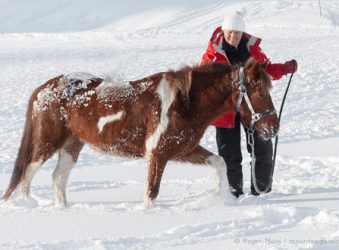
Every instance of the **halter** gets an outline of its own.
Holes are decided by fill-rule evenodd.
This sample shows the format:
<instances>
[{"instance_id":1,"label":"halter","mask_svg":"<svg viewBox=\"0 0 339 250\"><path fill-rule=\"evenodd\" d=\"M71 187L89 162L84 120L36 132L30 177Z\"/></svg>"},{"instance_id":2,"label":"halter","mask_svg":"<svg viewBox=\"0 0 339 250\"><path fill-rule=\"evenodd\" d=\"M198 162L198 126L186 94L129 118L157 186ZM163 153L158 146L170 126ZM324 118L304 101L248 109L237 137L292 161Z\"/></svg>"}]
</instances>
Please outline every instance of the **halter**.
<instances>
[{"instance_id":1,"label":"halter","mask_svg":"<svg viewBox=\"0 0 339 250\"><path fill-rule=\"evenodd\" d=\"M246 102L249 109L251 113L251 120L248 126L249 131L254 131L254 123L261 119L262 118L272 115L276 114L276 110L275 109L271 110L267 110L263 112L257 114L254 110L248 95L246 87L244 83L244 76L243 67L240 67L239 72L239 91L240 91L236 107L237 112L240 112L240 108L243 98Z\"/></svg>"},{"instance_id":2,"label":"halter","mask_svg":"<svg viewBox=\"0 0 339 250\"><path fill-rule=\"evenodd\" d=\"M247 141L251 148L251 157L252 155L251 168L252 180L255 191L260 194L266 193L269 189L270 185L267 186L265 190L262 191L258 188L257 183L255 172L255 165L256 159L254 151L254 123L261 119L262 118L272 115L276 114L276 110L275 109L271 110L267 110L263 112L257 114L254 110L248 95L246 87L244 81L244 70L242 66L241 66L239 70L239 96L237 102L236 108L237 112L240 112L240 108L243 98L246 102L249 109L251 113L251 120L247 128L248 130L248 139Z\"/></svg>"}]
</instances>

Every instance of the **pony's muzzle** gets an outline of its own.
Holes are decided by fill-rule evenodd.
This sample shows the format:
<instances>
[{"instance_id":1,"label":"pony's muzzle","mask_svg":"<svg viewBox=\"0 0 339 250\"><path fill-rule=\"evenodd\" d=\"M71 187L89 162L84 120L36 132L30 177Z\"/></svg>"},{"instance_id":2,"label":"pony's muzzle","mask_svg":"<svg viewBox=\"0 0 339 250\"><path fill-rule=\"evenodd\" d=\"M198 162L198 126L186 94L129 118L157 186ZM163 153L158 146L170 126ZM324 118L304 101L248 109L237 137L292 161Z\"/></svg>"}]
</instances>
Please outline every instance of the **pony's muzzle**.
<instances>
[{"instance_id":1,"label":"pony's muzzle","mask_svg":"<svg viewBox=\"0 0 339 250\"><path fill-rule=\"evenodd\" d=\"M273 129L273 133L272 138L277 136L279 131L279 127L277 124Z\"/></svg>"},{"instance_id":2,"label":"pony's muzzle","mask_svg":"<svg viewBox=\"0 0 339 250\"><path fill-rule=\"evenodd\" d=\"M275 125L271 127L261 127L258 132L259 132L259 137L264 140L268 140L276 137L278 133L279 129L279 125Z\"/></svg>"}]
</instances>

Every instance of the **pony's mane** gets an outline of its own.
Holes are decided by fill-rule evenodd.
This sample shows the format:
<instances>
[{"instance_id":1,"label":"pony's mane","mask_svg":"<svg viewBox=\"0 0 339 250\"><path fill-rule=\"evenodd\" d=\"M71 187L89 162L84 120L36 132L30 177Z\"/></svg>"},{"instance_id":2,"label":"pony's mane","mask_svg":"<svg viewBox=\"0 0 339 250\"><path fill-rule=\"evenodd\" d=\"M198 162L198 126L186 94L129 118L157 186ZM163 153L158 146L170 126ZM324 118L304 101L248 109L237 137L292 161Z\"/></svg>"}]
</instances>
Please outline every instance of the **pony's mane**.
<instances>
[{"instance_id":1,"label":"pony's mane","mask_svg":"<svg viewBox=\"0 0 339 250\"><path fill-rule=\"evenodd\" d=\"M230 73L232 68L230 65L219 63L215 63L215 62L213 63L207 63L203 65L196 65L190 68L194 72L198 72L215 73Z\"/></svg>"},{"instance_id":2,"label":"pony's mane","mask_svg":"<svg viewBox=\"0 0 339 250\"><path fill-rule=\"evenodd\" d=\"M208 64L200 65L189 66L187 65L182 67L178 70L169 70L166 74L166 78L170 85L173 90L180 93L185 104L187 107L189 104L189 93L191 88L192 80L192 74L197 73L219 73L230 74L234 68L240 66L232 66L220 63L206 63ZM259 87L266 92L269 92L272 87L271 79L265 70L267 63L262 64L251 57L247 61L244 67L244 70L247 77L249 77L250 81L256 81Z\"/></svg>"},{"instance_id":3,"label":"pony's mane","mask_svg":"<svg viewBox=\"0 0 339 250\"><path fill-rule=\"evenodd\" d=\"M166 75L167 80L169 80L171 87L176 91L180 93L187 107L189 103L189 93L191 88L192 80L192 74L197 73L222 73L229 74L232 70L231 66L219 63L208 63L204 65L197 65L189 66L187 65L182 67L178 70L169 70Z\"/></svg>"}]
</instances>

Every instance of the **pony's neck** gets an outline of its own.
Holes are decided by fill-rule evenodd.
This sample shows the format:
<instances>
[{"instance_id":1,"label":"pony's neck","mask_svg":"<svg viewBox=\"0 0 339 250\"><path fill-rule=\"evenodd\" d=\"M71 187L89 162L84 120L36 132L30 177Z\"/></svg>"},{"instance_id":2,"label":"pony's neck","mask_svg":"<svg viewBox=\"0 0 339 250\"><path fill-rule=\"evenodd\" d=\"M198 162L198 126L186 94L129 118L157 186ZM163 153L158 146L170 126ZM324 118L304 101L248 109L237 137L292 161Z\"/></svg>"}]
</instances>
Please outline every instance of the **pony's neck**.
<instances>
[{"instance_id":1,"label":"pony's neck","mask_svg":"<svg viewBox=\"0 0 339 250\"><path fill-rule=\"evenodd\" d=\"M193 72L192 79L196 81L193 85L194 86L191 90L194 98L193 108L195 112L199 117L200 120L205 120L209 122L209 123L222 114L227 111L235 110L235 106L234 99L232 96L234 89L234 85L232 81L231 73L215 73L197 72Z\"/></svg>"}]
</instances>

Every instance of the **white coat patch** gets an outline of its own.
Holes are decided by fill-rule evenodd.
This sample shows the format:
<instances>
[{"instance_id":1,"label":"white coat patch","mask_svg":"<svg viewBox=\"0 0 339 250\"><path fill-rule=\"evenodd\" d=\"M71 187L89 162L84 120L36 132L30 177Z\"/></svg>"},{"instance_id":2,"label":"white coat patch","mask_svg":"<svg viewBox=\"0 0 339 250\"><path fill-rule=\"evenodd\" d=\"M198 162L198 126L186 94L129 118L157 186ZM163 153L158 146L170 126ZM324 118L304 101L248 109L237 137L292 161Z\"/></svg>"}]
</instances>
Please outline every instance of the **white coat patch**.
<instances>
[{"instance_id":1,"label":"white coat patch","mask_svg":"<svg viewBox=\"0 0 339 250\"><path fill-rule=\"evenodd\" d=\"M171 89L170 89L169 85L166 80L163 77L160 82L156 92L159 97L161 104L161 109L160 122L157 127L154 133L147 139L146 144L146 149L145 156L148 157L151 155L153 149L156 147L161 136L166 130L168 126L169 121L168 116L168 111L175 98L175 92Z\"/></svg>"},{"instance_id":2,"label":"white coat patch","mask_svg":"<svg viewBox=\"0 0 339 250\"><path fill-rule=\"evenodd\" d=\"M103 117L100 118L97 125L98 127L99 133L101 133L104 127L107 123L110 123L115 121L121 119L122 115L123 115L123 111L119 111L118 113L111 115Z\"/></svg>"}]
</instances>

